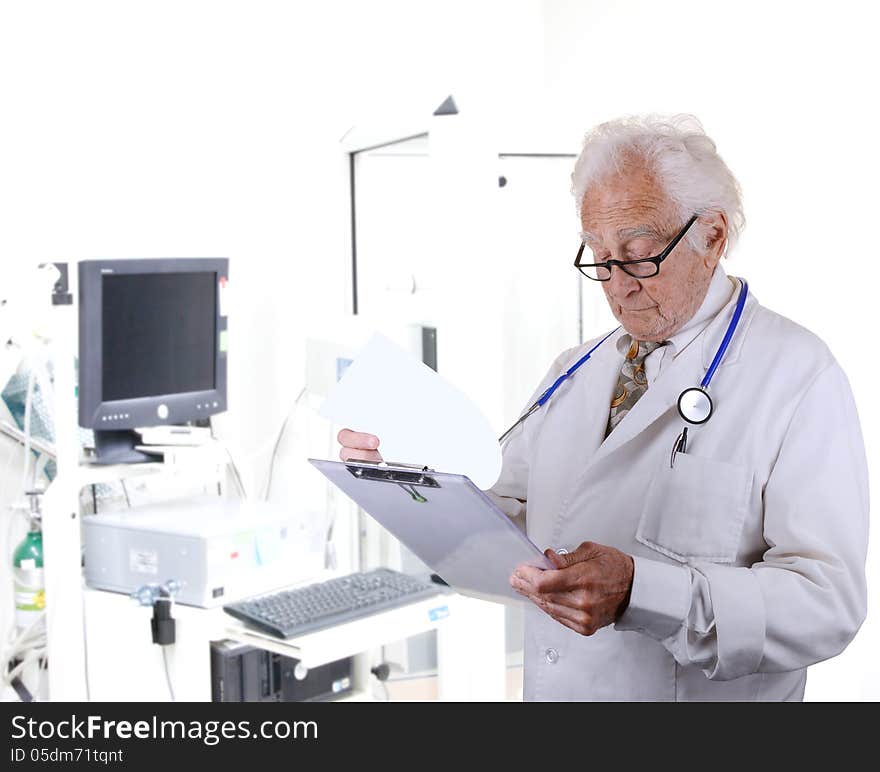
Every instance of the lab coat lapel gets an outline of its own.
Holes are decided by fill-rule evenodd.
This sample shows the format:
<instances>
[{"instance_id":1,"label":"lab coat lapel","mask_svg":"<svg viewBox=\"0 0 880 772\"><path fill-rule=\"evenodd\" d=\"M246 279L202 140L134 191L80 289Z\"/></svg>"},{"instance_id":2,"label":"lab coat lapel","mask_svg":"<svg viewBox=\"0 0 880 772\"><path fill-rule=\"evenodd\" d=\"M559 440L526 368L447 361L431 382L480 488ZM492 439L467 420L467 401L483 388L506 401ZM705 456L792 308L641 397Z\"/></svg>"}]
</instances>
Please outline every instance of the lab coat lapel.
<instances>
[{"instance_id":1,"label":"lab coat lapel","mask_svg":"<svg viewBox=\"0 0 880 772\"><path fill-rule=\"evenodd\" d=\"M682 388L682 384L695 385L699 383L701 358L700 346L691 345L666 367L661 377L652 384L603 443L599 447L592 459L595 462L605 457L639 435L670 410L675 410L678 396Z\"/></svg>"},{"instance_id":2,"label":"lab coat lapel","mask_svg":"<svg viewBox=\"0 0 880 772\"><path fill-rule=\"evenodd\" d=\"M592 356L590 361L584 366L592 368L594 378L582 380L585 391L579 395L585 408L581 429L583 441L581 446L583 451L582 459L590 459L602 444L604 439L608 421L610 405L614 395L623 359L616 348L616 341L625 332L621 329L619 334L611 336Z\"/></svg>"}]
</instances>

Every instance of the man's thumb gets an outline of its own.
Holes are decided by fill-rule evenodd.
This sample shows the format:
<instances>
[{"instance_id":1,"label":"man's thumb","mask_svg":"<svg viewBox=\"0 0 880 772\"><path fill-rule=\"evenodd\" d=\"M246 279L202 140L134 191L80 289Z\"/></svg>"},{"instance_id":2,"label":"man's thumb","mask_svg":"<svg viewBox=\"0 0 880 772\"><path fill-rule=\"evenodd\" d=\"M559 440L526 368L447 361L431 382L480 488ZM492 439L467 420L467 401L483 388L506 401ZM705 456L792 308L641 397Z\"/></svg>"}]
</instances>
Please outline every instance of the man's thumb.
<instances>
[{"instance_id":1,"label":"man's thumb","mask_svg":"<svg viewBox=\"0 0 880 772\"><path fill-rule=\"evenodd\" d=\"M544 555L548 558L555 568L559 569L568 567L571 563L571 555L567 553L559 554L552 549L549 548L544 551Z\"/></svg>"}]
</instances>

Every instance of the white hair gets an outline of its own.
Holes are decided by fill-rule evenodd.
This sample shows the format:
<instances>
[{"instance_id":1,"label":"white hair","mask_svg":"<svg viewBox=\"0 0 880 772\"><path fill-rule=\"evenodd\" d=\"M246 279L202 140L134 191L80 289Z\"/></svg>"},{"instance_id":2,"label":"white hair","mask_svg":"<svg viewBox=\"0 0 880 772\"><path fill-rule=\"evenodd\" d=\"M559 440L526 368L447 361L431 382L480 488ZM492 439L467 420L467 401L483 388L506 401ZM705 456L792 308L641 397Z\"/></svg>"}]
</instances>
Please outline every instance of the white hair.
<instances>
[{"instance_id":1,"label":"white hair","mask_svg":"<svg viewBox=\"0 0 880 772\"><path fill-rule=\"evenodd\" d=\"M644 161L648 169L656 174L667 196L678 210L682 223L695 213L724 212L728 221L727 252L734 246L745 225L740 186L696 117L686 114L670 116L632 116L600 124L586 134L582 149L571 176L573 192L579 217L587 188L612 173L620 173L625 159L634 155ZM705 239L692 234L696 228L692 227L687 238L693 248L699 252L705 251Z\"/></svg>"}]
</instances>

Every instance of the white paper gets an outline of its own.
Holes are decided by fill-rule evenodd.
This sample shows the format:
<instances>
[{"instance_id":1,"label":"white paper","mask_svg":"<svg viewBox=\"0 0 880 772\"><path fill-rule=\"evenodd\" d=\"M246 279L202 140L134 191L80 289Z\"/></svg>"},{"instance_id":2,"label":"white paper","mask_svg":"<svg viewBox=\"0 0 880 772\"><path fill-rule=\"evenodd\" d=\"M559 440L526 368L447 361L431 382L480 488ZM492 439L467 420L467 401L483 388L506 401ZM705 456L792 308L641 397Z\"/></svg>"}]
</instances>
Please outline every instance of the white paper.
<instances>
[{"instance_id":1,"label":"white paper","mask_svg":"<svg viewBox=\"0 0 880 772\"><path fill-rule=\"evenodd\" d=\"M488 420L470 399L427 366L377 332L358 354L320 408L320 415L344 427L376 435L380 441L378 450L386 462L425 465L437 471L465 474L482 490L490 488L497 480L501 470L501 447Z\"/></svg>"}]
</instances>

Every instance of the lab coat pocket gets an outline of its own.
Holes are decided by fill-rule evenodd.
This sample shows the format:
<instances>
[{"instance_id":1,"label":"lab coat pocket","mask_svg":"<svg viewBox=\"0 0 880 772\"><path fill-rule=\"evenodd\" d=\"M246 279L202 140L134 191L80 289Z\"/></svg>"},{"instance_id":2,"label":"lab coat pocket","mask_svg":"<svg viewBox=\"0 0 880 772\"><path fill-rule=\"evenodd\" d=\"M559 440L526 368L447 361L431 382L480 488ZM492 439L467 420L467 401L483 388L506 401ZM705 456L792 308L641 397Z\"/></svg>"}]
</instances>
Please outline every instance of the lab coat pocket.
<instances>
[{"instance_id":1,"label":"lab coat pocket","mask_svg":"<svg viewBox=\"0 0 880 772\"><path fill-rule=\"evenodd\" d=\"M676 453L674 469L665 464L655 473L649 485L636 534L638 542L681 562L699 560L731 564L735 560L746 511L751 478L746 467L699 457L684 453Z\"/></svg>"}]
</instances>

